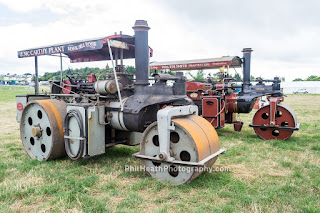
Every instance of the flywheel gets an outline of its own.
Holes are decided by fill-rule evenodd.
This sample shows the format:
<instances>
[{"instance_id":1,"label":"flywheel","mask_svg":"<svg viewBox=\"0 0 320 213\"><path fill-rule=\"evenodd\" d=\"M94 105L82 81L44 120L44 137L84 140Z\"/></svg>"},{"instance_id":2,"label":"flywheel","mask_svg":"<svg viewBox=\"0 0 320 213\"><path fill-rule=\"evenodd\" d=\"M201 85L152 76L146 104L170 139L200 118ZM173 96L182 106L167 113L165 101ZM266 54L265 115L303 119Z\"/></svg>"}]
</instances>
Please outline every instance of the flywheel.
<instances>
[{"instance_id":1,"label":"flywheel","mask_svg":"<svg viewBox=\"0 0 320 213\"><path fill-rule=\"evenodd\" d=\"M66 114L66 103L63 101L52 99L42 100L33 101L29 102L23 111L20 124L20 132L23 145L25 150L30 157L36 159L40 161L45 161L62 157L66 155L64 144L63 119Z\"/></svg>"}]
</instances>

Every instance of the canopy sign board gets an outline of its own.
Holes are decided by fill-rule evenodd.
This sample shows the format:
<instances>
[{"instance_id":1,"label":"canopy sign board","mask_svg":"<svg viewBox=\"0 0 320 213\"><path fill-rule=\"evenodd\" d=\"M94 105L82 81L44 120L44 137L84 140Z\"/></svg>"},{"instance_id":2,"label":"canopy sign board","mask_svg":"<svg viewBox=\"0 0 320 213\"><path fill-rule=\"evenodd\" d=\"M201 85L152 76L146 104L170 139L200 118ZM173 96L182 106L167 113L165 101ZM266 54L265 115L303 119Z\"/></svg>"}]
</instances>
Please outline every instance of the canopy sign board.
<instances>
[{"instance_id":1,"label":"canopy sign board","mask_svg":"<svg viewBox=\"0 0 320 213\"><path fill-rule=\"evenodd\" d=\"M93 50L100 49L103 47L103 43L101 39L99 40L94 40L68 44L58 45L51 46L27 50L18 51L18 57L20 58L37 56L46 55L50 55L58 53L69 53L83 51Z\"/></svg>"},{"instance_id":2,"label":"canopy sign board","mask_svg":"<svg viewBox=\"0 0 320 213\"><path fill-rule=\"evenodd\" d=\"M150 65L150 70L170 69L171 70L183 70L204 69L213 69L218 68L223 66L240 67L242 62L240 58L236 56L223 56L225 57L215 58L206 59L190 60L179 61L159 62L151 62Z\"/></svg>"},{"instance_id":3,"label":"canopy sign board","mask_svg":"<svg viewBox=\"0 0 320 213\"><path fill-rule=\"evenodd\" d=\"M119 35L113 35L105 37L79 41L75 41L42 47L18 51L18 58L34 57L46 55L63 54L69 57L71 63L96 61L110 60L110 57L108 45L108 40L112 51L115 55L123 50L123 59L135 58L135 40L133 36L125 35L121 34ZM149 46L150 56L151 58L153 51Z\"/></svg>"}]
</instances>

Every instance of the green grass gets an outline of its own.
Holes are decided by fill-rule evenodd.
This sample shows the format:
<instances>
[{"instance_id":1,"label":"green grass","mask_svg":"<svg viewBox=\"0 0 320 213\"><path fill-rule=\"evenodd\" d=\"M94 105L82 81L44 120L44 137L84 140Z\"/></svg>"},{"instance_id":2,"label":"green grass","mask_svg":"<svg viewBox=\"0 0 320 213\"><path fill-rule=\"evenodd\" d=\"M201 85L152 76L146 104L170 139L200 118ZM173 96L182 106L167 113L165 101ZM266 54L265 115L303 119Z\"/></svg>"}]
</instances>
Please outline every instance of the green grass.
<instances>
[{"instance_id":1,"label":"green grass","mask_svg":"<svg viewBox=\"0 0 320 213\"><path fill-rule=\"evenodd\" d=\"M77 212L207 212L320 212L320 148L319 141L320 95L289 95L285 100L285 104L289 105L294 109L302 128L286 141L263 141L259 139L248 125L255 112L238 116L245 124L241 132L234 132L232 126L228 125L222 129L218 130L221 146L227 149L226 155L221 155L214 166L231 168L229 172L216 172L203 174L187 185L175 186L161 183L142 172L124 172L125 165L140 166L141 162L130 155L139 151L139 147L133 147L119 146L107 149L106 154L97 158L74 161L67 158L43 163L29 159L26 155L19 137L19 126L15 119L15 95L34 91L22 87L7 89L0 87L0 127L0 212L36 212L41 211L64 212L68 211Z\"/></svg>"},{"instance_id":2,"label":"green grass","mask_svg":"<svg viewBox=\"0 0 320 213\"><path fill-rule=\"evenodd\" d=\"M33 87L25 86L0 86L0 102L2 102L4 104L11 101L15 101L15 96L17 95L34 94L35 91ZM42 93L51 91L49 86L40 86L39 88L39 92Z\"/></svg>"}]
</instances>

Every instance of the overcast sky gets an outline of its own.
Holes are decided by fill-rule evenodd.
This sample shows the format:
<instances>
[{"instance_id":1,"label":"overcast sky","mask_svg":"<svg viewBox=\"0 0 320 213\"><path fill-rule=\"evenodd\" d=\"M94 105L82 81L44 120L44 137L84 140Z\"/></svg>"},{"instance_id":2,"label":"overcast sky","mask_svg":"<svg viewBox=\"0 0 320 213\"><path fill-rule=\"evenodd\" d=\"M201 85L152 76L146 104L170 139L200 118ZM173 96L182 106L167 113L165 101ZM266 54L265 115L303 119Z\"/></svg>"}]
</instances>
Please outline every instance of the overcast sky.
<instances>
[{"instance_id":1,"label":"overcast sky","mask_svg":"<svg viewBox=\"0 0 320 213\"><path fill-rule=\"evenodd\" d=\"M288 82L296 78L305 78L311 75L320 75L320 16L319 12L320 2L315 0L271 0L267 1L257 0L196 0L131 0L126 1L92 0L88 1L72 0L0 0L0 74L13 73L22 74L28 72L34 73L34 58L17 59L17 51L30 48L71 41L111 35L115 32L123 31L124 34L133 35L132 27L136 19L142 19L147 20L150 27L149 36L149 45L154 49L154 56L150 61L164 61L209 58L230 55L242 56L241 50L245 47L253 48L251 75L271 78L275 76L284 76ZM39 73L59 71L59 58L46 56L41 56L39 60ZM64 68L93 67L104 67L107 62L70 63L68 59L64 59ZM128 60L126 64L133 65L134 61Z\"/></svg>"}]
</instances>

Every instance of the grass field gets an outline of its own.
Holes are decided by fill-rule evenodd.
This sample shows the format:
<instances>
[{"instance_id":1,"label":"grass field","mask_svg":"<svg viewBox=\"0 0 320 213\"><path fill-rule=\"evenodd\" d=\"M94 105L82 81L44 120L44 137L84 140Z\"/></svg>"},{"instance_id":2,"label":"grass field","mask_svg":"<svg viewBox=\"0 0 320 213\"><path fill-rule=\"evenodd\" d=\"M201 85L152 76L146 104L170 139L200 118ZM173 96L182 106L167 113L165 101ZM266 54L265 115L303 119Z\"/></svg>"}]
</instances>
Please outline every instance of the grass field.
<instances>
[{"instance_id":1,"label":"grass field","mask_svg":"<svg viewBox=\"0 0 320 213\"><path fill-rule=\"evenodd\" d=\"M222 148L228 149L225 155L220 156L214 167L230 167L230 172L216 172L203 174L189 184L180 186L173 186L161 183L149 177L143 172L124 172L125 165L140 166L141 162L130 155L139 151L139 147L131 147L119 146L108 149L105 155L93 159L73 161L67 158L43 163L28 158L21 143L19 133L19 126L15 119L15 94L32 93L32 89L0 87L0 212L37 212L42 211L65 212L177 212L313 212L320 212L320 108L320 95L289 95L285 100L285 104L289 105L294 109L301 124L300 129L288 141L263 141L259 139L248 125L252 118L254 112L247 114L242 114L238 117L245 123L242 132L233 132L233 126L229 125L218 131Z\"/></svg>"}]
</instances>

